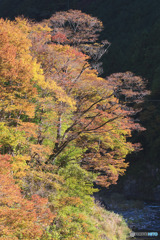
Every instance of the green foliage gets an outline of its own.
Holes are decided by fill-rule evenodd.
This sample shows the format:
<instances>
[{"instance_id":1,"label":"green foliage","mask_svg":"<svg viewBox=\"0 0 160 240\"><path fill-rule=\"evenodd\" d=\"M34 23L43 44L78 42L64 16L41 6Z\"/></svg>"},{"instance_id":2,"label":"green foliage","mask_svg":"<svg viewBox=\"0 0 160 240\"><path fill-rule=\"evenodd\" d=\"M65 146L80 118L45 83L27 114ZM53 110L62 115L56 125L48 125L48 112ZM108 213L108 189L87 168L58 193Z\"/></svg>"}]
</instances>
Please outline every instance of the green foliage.
<instances>
[{"instance_id":1,"label":"green foliage","mask_svg":"<svg viewBox=\"0 0 160 240\"><path fill-rule=\"evenodd\" d=\"M55 159L55 164L60 167L66 167L68 163L75 161L75 163L80 163L82 159L83 154L87 149L88 148L83 148L83 149L79 147L72 143L73 144L69 144L67 148Z\"/></svg>"},{"instance_id":2,"label":"green foliage","mask_svg":"<svg viewBox=\"0 0 160 240\"><path fill-rule=\"evenodd\" d=\"M31 225L33 229L34 238L48 240L55 239L66 239L71 240L86 239L90 240L103 239L108 236L112 239L125 239L128 229L121 219L113 214L113 218L119 219L115 221L113 237L109 236L115 219L110 218L107 213L95 205L92 195L97 191L93 186L93 182L98 181L103 185L116 183L119 175L123 174L127 165L124 161L127 153L134 150L132 144L127 142L127 136L131 136L131 129L135 127L139 129L139 124L135 125L131 120L129 113L124 109L115 96L113 88L108 80L98 77L97 71L92 69L87 61L88 57L74 48L67 45L53 44L50 40L50 29L42 24L30 23L22 18L18 18L13 22L0 19L1 29L0 42L2 46L2 51L0 51L1 85L3 96L1 103L0 135L1 165L2 176L0 176L1 188L5 193L0 209L0 213L5 220L4 232L3 236L11 236L6 222L12 226L12 236L21 240L23 232L28 240L33 232L27 232L26 228ZM14 212L19 222L10 221L9 216L14 216ZM109 223L108 228L104 227L104 220ZM20 215L21 209L24 216ZM2 213L5 208L6 212Z\"/></svg>"},{"instance_id":3,"label":"green foliage","mask_svg":"<svg viewBox=\"0 0 160 240\"><path fill-rule=\"evenodd\" d=\"M52 238L57 239L73 239L77 240L82 239L89 239L93 240L100 239L104 239L105 237L109 237L114 240L122 239L126 239L126 235L130 232L126 224L121 217L113 213L109 213L94 203L93 199L90 195L97 191L93 188L93 184L92 182L95 177L90 173L83 169L75 162L70 162L67 166L59 170L59 175L64 178L64 183L61 188L57 193L57 194L49 198L50 200L51 207L57 214L52 226L48 227L46 235Z\"/></svg>"},{"instance_id":4,"label":"green foliage","mask_svg":"<svg viewBox=\"0 0 160 240\"><path fill-rule=\"evenodd\" d=\"M14 128L12 127L8 127L5 123L1 122L0 125L0 133L1 131L0 140L0 144L1 152L4 154L9 152L12 153L16 154L24 152L28 148L27 143L24 132L18 131Z\"/></svg>"},{"instance_id":5,"label":"green foliage","mask_svg":"<svg viewBox=\"0 0 160 240\"><path fill-rule=\"evenodd\" d=\"M79 197L83 199L87 198L88 199L87 195L89 196L93 194L94 190L96 193L96 191L97 190L93 189L93 181L94 181L96 177L97 176L93 174L89 172L88 172L80 167L76 162L72 161L64 168L61 168L58 173L59 173L60 177L62 175L65 180L66 188L68 188L67 194L72 197Z\"/></svg>"}]
</instances>

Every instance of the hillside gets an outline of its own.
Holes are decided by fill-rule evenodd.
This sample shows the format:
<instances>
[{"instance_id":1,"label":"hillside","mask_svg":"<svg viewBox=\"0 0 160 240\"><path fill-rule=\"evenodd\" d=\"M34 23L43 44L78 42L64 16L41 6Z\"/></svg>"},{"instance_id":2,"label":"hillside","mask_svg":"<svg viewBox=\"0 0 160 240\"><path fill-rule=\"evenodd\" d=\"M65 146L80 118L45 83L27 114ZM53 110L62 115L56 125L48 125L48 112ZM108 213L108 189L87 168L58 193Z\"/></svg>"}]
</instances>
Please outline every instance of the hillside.
<instances>
[{"instance_id":1,"label":"hillside","mask_svg":"<svg viewBox=\"0 0 160 240\"><path fill-rule=\"evenodd\" d=\"M64 11L68 9L80 9L85 12L97 17L104 23L104 31L101 37L108 40L112 43L109 53L105 56L104 63L104 67L105 75L110 73L129 70L141 75L149 79L154 82L153 88L157 88L158 83L157 83L160 70L158 66L159 58L158 49L160 48L158 38L160 35L160 18L159 14L160 8L160 2L156 0L153 0L151 5L150 0L144 0L139 2L138 0L133 1L129 0L117 0L113 1L109 0L103 0L99 1L97 0L91 1L65 0L56 2L52 1L47 1L42 0L38 1L27 0L19 1L4 0L6 1L0 1L0 16L13 19L15 16L22 15L37 20L41 20L45 18L49 18L55 11Z\"/></svg>"},{"instance_id":2,"label":"hillside","mask_svg":"<svg viewBox=\"0 0 160 240\"><path fill-rule=\"evenodd\" d=\"M0 1L0 17L9 18L13 19L16 16L23 15L32 19L39 20L50 17L55 11L64 11L68 9L80 9L85 12L97 17L104 23L104 30L100 38L106 39L112 43L109 52L103 60L104 64L104 76L114 72L130 70L148 79L152 82L152 88L157 95L157 88L160 84L159 81L160 69L158 65L160 58L158 52L160 46L159 42L160 30L160 18L159 14L160 8L160 2L156 0L153 0L151 5L150 0L144 0L139 2L138 0L133 1L129 0L117 0L113 1L109 0L103 0L99 1L97 0L91 1L65 0L56 2L52 1L47 1L42 0L38 1L27 0L19 1L4 0L6 1Z\"/></svg>"},{"instance_id":3,"label":"hillside","mask_svg":"<svg viewBox=\"0 0 160 240\"><path fill-rule=\"evenodd\" d=\"M104 77L112 73L119 72L131 71L149 80L148 88L152 90L151 96L143 106L144 109L142 113L139 117L147 130L134 138L141 140L144 150L139 153L139 154L128 157L131 165L125 178L129 180L129 176L133 175L131 179L136 177L138 179L136 184L140 186L138 191L142 188L146 197L148 193L148 188L153 189L157 189L157 187L160 183L159 173L160 165L159 161L160 149L159 121L160 119L160 100L159 96L160 88L160 68L159 64L160 60L160 40L159 42L160 34L160 2L157 0L143 0L139 1L125 0L94 0L90 1L76 0L51 1L37 0L33 1L29 0L16 1L7 0L3 1L0 1L0 16L13 19L15 16L22 15L37 20L48 18L57 11L67 10L68 8L75 9L80 9L85 12L97 17L104 23L104 30L101 36L101 39L106 39L112 43L108 53L103 57ZM143 189L143 177L144 175L146 180L150 179L146 185L146 189ZM134 195L138 197L138 192Z\"/></svg>"}]
</instances>

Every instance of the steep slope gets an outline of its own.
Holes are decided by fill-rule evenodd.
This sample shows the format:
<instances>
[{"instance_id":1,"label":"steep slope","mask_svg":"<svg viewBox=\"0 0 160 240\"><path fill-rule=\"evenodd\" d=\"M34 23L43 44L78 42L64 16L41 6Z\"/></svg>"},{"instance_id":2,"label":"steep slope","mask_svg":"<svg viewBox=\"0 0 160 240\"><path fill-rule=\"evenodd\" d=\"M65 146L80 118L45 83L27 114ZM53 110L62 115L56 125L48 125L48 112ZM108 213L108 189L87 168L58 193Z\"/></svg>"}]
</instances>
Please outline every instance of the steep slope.
<instances>
[{"instance_id":1,"label":"steep slope","mask_svg":"<svg viewBox=\"0 0 160 240\"><path fill-rule=\"evenodd\" d=\"M115 72L129 70L148 78L152 83L153 88L157 93L157 88L160 84L158 80L160 73L159 62L160 58L158 52L160 45L158 40L160 36L160 17L159 13L160 9L160 2L157 0L150 1L150 0L135 1L129 0L104 0L99 1L97 0L89 1L77 0L71 0L53 1L37 0L33 1L29 0L23 0L21 1L17 0L13 1L9 0L0 1L0 17L14 18L15 16L22 15L37 20L41 20L45 18L49 18L55 11L64 11L69 8L74 9L80 9L85 12L97 17L104 23L104 31L101 36L101 38L106 39L112 43L108 54L103 58L104 66L104 71L105 75Z\"/></svg>"},{"instance_id":2,"label":"steep slope","mask_svg":"<svg viewBox=\"0 0 160 240\"><path fill-rule=\"evenodd\" d=\"M160 163L159 159L160 151L160 129L159 125L160 115L160 68L159 64L160 60L160 39L160 1L156 0L133 0L86 0L63 0L59 1L31 0L14 1L8 0L1 1L0 2L0 16L3 17L13 18L18 15L23 15L37 20L41 20L45 18L49 18L54 12L58 11L67 10L68 8L75 9L80 9L85 12L97 17L104 23L104 30L101 36L101 39L106 39L112 43L108 53L103 58L104 73L103 76L105 76L115 72L132 71L137 75L141 75L149 80L149 87L152 91L151 97L147 100L142 113L139 117L147 129L144 133L138 136L139 140L141 140L144 150L136 156L129 157L131 165L125 178L124 184L134 185L132 179L138 178L136 183L139 188L137 191L136 196L143 190L146 197L148 193L148 189L151 189L151 196L154 200L154 194L157 194L157 186L160 185ZM144 188L144 181L144 177L146 182L146 187Z\"/></svg>"}]
</instances>

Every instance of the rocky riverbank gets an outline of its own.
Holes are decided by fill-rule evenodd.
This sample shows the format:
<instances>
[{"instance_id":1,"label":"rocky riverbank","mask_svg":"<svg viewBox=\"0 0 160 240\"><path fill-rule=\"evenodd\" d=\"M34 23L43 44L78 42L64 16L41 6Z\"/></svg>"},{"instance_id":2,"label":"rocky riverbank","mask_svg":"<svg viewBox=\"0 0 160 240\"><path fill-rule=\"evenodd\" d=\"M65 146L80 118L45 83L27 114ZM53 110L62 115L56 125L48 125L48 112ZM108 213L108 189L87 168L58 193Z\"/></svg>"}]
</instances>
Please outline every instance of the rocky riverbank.
<instances>
[{"instance_id":1,"label":"rocky riverbank","mask_svg":"<svg viewBox=\"0 0 160 240\"><path fill-rule=\"evenodd\" d=\"M108 196L103 194L100 192L95 195L95 198L99 200L104 207L109 210L119 214L123 217L128 225L132 230L155 231L159 231L160 227L160 203L152 202L146 202L138 200L129 200L124 197L124 195L117 193L109 193Z\"/></svg>"}]
</instances>

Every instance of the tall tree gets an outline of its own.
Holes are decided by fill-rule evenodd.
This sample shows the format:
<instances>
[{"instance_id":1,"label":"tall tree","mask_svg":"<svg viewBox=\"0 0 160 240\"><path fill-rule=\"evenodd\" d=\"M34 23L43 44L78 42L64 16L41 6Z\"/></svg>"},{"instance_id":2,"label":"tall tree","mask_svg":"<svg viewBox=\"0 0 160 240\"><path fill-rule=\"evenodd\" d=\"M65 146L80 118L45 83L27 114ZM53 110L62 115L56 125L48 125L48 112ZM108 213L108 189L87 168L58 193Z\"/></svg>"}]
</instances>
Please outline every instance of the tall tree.
<instances>
[{"instance_id":1,"label":"tall tree","mask_svg":"<svg viewBox=\"0 0 160 240\"><path fill-rule=\"evenodd\" d=\"M99 35L98 32L102 32L103 26L102 22L95 17L93 17L87 14L83 13L79 10L67 10L69 11L62 12L58 12L51 17L47 22L49 22L49 26L53 28L53 34L60 32L66 35L66 40L69 44L78 45L82 43L91 42L93 43L97 41Z\"/></svg>"},{"instance_id":2,"label":"tall tree","mask_svg":"<svg viewBox=\"0 0 160 240\"><path fill-rule=\"evenodd\" d=\"M100 174L96 180L103 186L108 186L112 183L116 183L119 175L123 174L128 164L125 162L125 158L128 153L134 150L134 146L125 139L131 135L132 130L143 130L137 122L136 124L131 116L135 114L135 110L127 105L125 101L121 101L119 95L119 89L123 88L123 93L127 98L129 94L131 98L141 99L148 93L145 89L145 85L143 83L143 79L135 76L131 73L117 74L116 82L111 83L113 77L111 76L106 80L97 76L97 71L92 69L87 61L88 57L72 47L66 45L62 45L50 43L45 44L39 48L38 37L32 46L39 62L43 68L46 79L50 86L48 97L50 97L50 102L43 100L44 113L42 115L43 122L47 122L48 127L45 130L50 129L50 133L54 142L52 153L46 163L52 163L57 164L61 167L65 165L77 147L81 149L77 156L81 165L89 170L92 170ZM56 95L52 93L53 89L51 86L54 81L56 81L56 85L64 91L63 98L59 99ZM138 92L129 86L133 85L137 86ZM128 86L129 90L125 92L125 87L121 84ZM125 85L120 75L125 76ZM66 102L66 95L72 101ZM54 121L49 116L54 116ZM136 150L137 145L134 145Z\"/></svg>"},{"instance_id":3,"label":"tall tree","mask_svg":"<svg viewBox=\"0 0 160 240\"><path fill-rule=\"evenodd\" d=\"M78 47L78 49L91 57L91 61L90 62L92 67L98 71L100 75L103 71L103 70L101 66L103 64L99 61L103 55L107 52L110 45L110 43L106 40L100 42L98 39L100 33L103 29L103 25L101 21L95 17L93 17L85 13L83 13L79 10L69 10L65 12L57 12L56 14L52 15L50 19L45 21L52 29L52 38L51 38L53 42L57 42L63 44L68 44L72 46Z\"/></svg>"}]
</instances>

